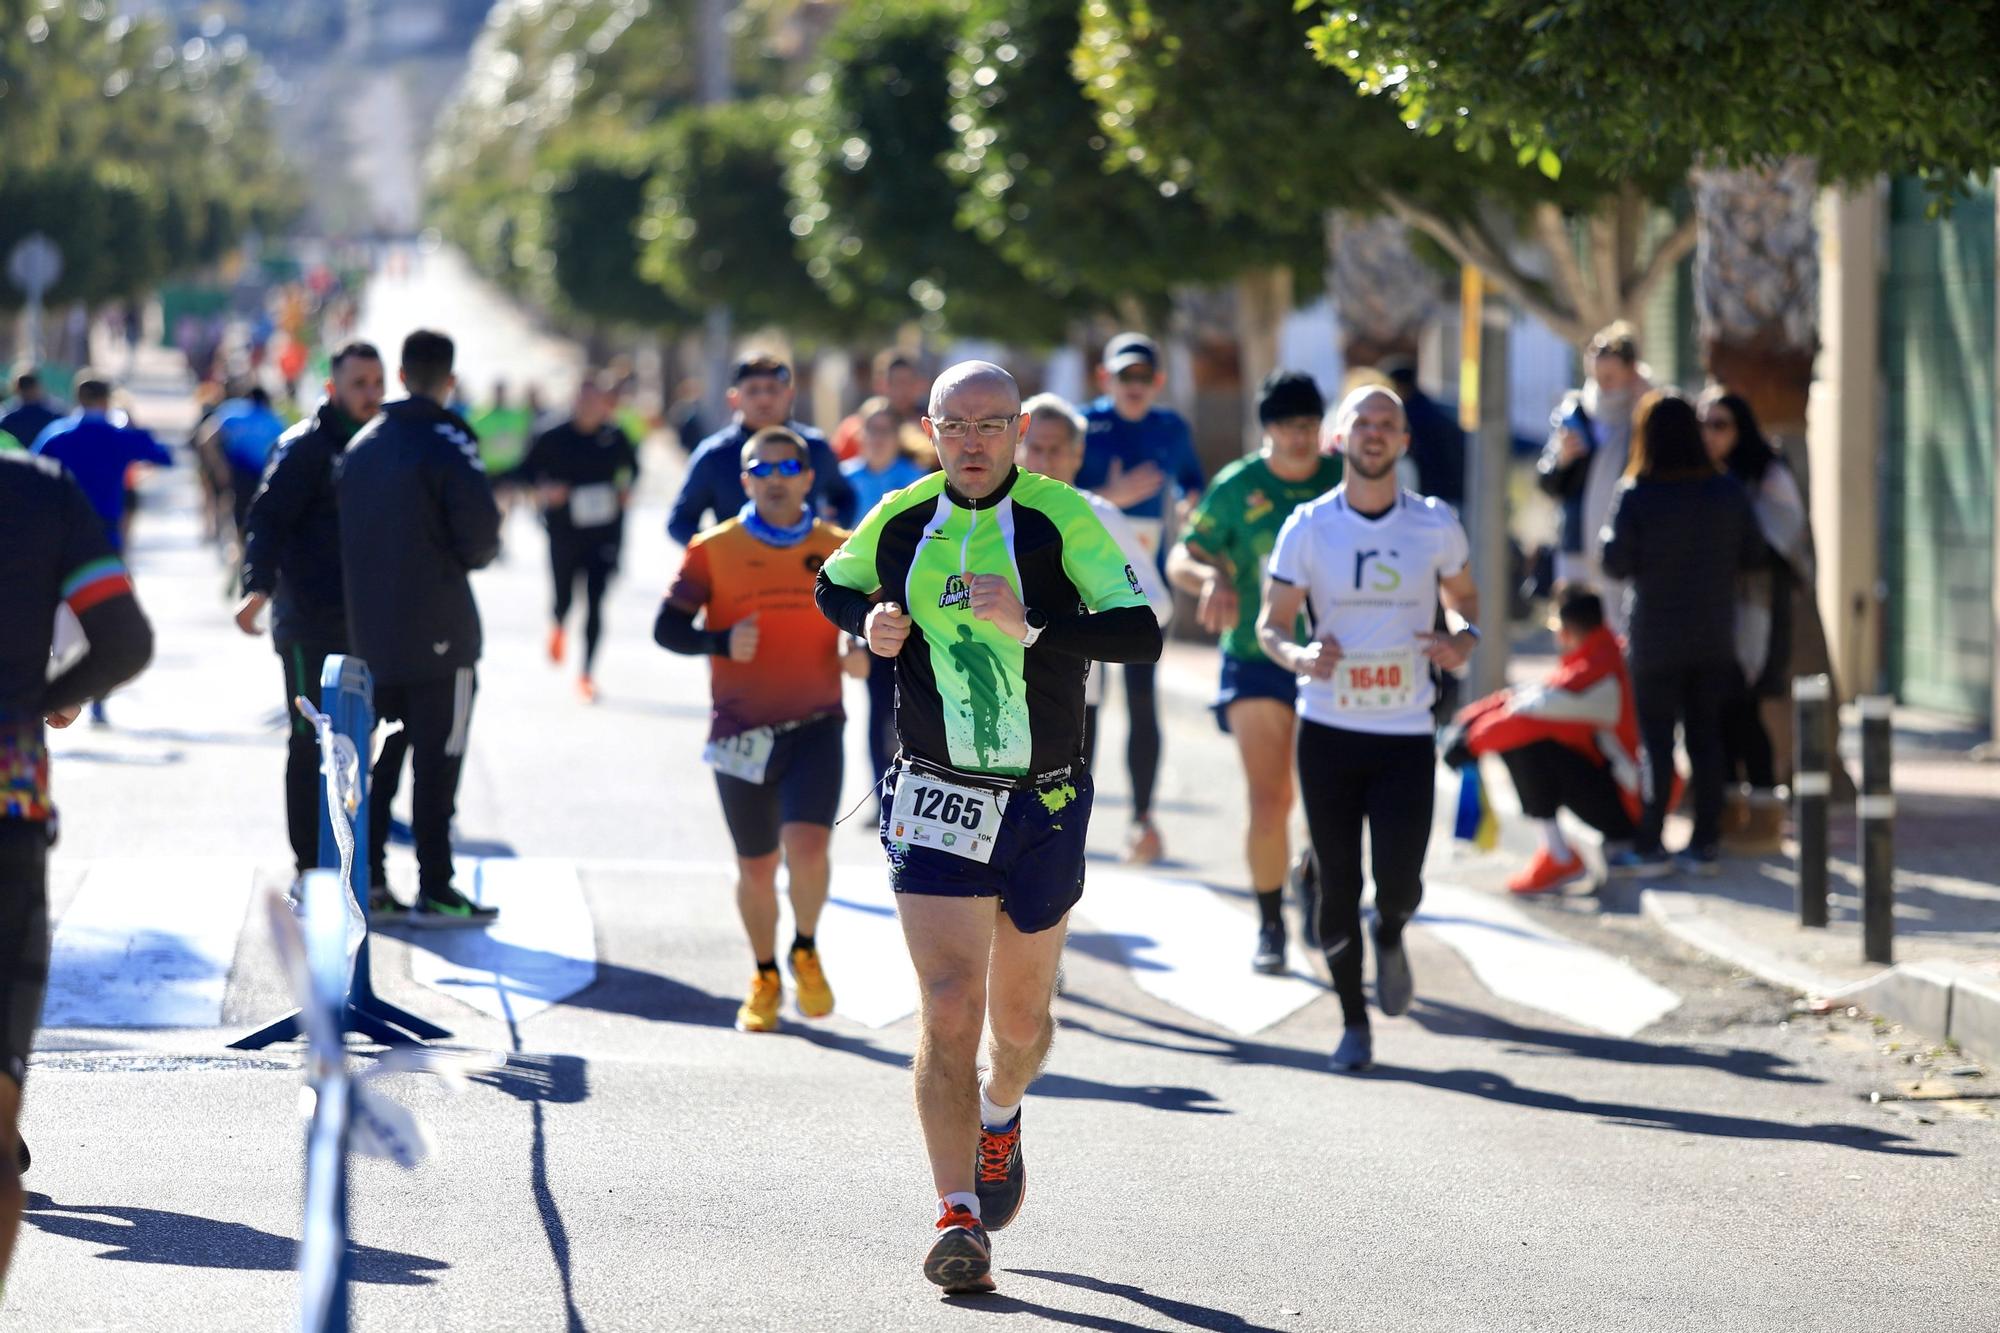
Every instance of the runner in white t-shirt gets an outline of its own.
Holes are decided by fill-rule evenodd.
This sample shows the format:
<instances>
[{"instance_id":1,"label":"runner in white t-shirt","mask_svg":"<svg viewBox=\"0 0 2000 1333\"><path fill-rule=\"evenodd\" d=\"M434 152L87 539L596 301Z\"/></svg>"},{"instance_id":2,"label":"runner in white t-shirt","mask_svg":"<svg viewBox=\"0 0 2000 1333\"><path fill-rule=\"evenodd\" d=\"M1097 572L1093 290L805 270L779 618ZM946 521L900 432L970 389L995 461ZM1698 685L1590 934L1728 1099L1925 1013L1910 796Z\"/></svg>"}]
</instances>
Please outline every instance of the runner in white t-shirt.
<instances>
[{"instance_id":1,"label":"runner in white t-shirt","mask_svg":"<svg viewBox=\"0 0 2000 1333\"><path fill-rule=\"evenodd\" d=\"M1433 666L1456 671L1478 643L1478 603L1466 534L1447 504L1400 489L1395 468L1410 439L1401 401L1386 389L1369 387L1351 393L1335 415L1335 437L1347 455L1345 484L1293 511L1273 546L1258 625L1259 642L1273 660L1300 675L1298 757L1301 796L1320 869L1320 932L1346 1028L1331 1061L1337 1070L1360 1070L1372 1062L1372 1039L1361 977L1362 824L1369 828L1376 898L1377 1001L1385 1015L1401 1015L1412 1001L1413 982L1401 935L1419 905L1434 804ZM1291 629L1303 608L1312 619L1314 639L1303 645L1292 642ZM1450 635L1432 632L1439 597L1459 629Z\"/></svg>"}]
</instances>

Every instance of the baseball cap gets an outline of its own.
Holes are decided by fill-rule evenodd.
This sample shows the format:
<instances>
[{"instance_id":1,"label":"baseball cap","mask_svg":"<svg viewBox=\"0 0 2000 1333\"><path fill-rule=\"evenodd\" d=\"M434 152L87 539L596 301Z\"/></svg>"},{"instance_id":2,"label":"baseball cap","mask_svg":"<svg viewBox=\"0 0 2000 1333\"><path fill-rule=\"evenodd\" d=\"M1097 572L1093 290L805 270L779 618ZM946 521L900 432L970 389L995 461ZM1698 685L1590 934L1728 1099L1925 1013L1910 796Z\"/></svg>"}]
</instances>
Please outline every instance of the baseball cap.
<instances>
[{"instance_id":1,"label":"baseball cap","mask_svg":"<svg viewBox=\"0 0 2000 1333\"><path fill-rule=\"evenodd\" d=\"M1156 343L1145 335L1135 332L1125 332L1114 336L1106 345L1102 360L1103 369L1115 374L1131 366L1140 365L1157 372L1160 364L1160 354Z\"/></svg>"}]
</instances>

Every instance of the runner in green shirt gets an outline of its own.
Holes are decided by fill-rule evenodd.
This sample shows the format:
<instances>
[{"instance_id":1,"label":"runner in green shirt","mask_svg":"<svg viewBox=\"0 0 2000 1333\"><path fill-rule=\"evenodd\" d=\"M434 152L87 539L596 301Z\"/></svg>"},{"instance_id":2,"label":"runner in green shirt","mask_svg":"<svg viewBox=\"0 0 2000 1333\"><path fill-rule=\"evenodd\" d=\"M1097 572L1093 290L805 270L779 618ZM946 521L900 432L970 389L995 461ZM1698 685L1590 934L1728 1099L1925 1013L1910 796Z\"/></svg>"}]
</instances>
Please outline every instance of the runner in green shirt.
<instances>
[{"instance_id":1,"label":"runner in green shirt","mask_svg":"<svg viewBox=\"0 0 2000 1333\"><path fill-rule=\"evenodd\" d=\"M1320 454L1317 446L1325 403L1312 377L1301 372L1277 370L1260 389L1259 414L1265 432L1261 451L1229 465L1217 475L1192 517L1187 533L1170 554L1167 573L1175 585L1199 598L1199 618L1205 628L1221 635L1221 685L1214 707L1219 725L1236 738L1248 785L1249 824L1245 850L1261 919L1253 965L1258 972L1283 973L1286 948L1280 905L1289 856L1289 820L1294 798L1295 679L1290 671L1271 662L1258 644L1256 629L1265 566L1280 528L1295 508L1332 488L1341 479L1340 461ZM1303 934L1308 947L1316 947L1317 934L1310 894L1302 893ZM1314 883L1307 864L1297 878L1303 891Z\"/></svg>"},{"instance_id":2,"label":"runner in green shirt","mask_svg":"<svg viewBox=\"0 0 2000 1333\"><path fill-rule=\"evenodd\" d=\"M1054 1031L1050 1011L1068 911L1080 897L1092 788L1082 757L1085 674L1090 662L1152 662L1162 651L1159 625L1127 558L1083 496L1066 484L1015 467L1014 456L1027 424L1015 380L996 365L974 361L952 367L935 382L923 427L938 449L942 470L884 498L820 571L815 597L823 614L896 664L899 755L885 779L881 833L921 995L915 1074L919 1110L940 1202L935 1239L923 1265L926 1278L952 1292L992 1291L989 1232L1011 1222L1026 1190L1019 1104L1045 1058ZM979 1077L981 1032L990 1027L985 1080Z\"/></svg>"}]
</instances>

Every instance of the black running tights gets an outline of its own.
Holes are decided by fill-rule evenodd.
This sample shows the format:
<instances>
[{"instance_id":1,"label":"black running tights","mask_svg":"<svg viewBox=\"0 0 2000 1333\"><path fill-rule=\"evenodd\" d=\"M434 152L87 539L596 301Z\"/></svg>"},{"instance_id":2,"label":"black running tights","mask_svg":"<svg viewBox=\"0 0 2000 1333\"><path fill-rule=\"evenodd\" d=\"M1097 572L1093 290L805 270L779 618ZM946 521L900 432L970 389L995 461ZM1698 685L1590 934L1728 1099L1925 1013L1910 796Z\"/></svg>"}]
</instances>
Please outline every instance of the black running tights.
<instances>
[{"instance_id":1,"label":"black running tights","mask_svg":"<svg viewBox=\"0 0 2000 1333\"><path fill-rule=\"evenodd\" d=\"M1398 944L1422 897L1421 873L1430 838L1435 798L1434 744L1431 735L1374 735L1301 720L1296 749L1302 802L1319 870L1319 931L1346 1025L1367 1025L1368 1015L1364 991L1360 904L1363 890L1363 825L1368 829L1377 916L1377 946Z\"/></svg>"}]
</instances>

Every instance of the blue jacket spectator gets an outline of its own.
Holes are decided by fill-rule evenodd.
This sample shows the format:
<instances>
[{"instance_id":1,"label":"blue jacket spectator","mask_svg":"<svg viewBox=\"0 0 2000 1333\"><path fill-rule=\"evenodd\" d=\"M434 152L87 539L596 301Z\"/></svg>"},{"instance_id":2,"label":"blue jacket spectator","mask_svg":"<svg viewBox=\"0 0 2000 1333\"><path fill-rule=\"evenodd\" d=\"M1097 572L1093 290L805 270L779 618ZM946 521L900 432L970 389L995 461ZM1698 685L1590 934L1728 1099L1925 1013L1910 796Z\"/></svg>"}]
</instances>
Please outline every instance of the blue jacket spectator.
<instances>
[{"instance_id":1,"label":"blue jacket spectator","mask_svg":"<svg viewBox=\"0 0 2000 1333\"><path fill-rule=\"evenodd\" d=\"M87 375L79 378L76 388L77 411L46 426L34 443L34 452L57 460L76 477L104 525L106 538L114 552L122 551L122 525L125 509L125 479L127 468L138 463L171 467L173 456L144 429L114 423L109 417L110 387L108 381Z\"/></svg>"},{"instance_id":2,"label":"blue jacket spectator","mask_svg":"<svg viewBox=\"0 0 2000 1333\"><path fill-rule=\"evenodd\" d=\"M790 367L773 356L757 355L739 362L727 400L737 414L729 426L705 438L693 452L681 490L670 511L666 530L672 539L684 546L709 525L735 517L749 500L741 481L741 449L759 429L782 424L806 441L815 478L810 501L819 515L842 527L852 527L857 515L855 494L825 437L813 428L788 420L794 394Z\"/></svg>"}]
</instances>

